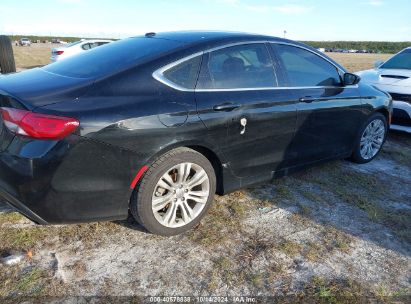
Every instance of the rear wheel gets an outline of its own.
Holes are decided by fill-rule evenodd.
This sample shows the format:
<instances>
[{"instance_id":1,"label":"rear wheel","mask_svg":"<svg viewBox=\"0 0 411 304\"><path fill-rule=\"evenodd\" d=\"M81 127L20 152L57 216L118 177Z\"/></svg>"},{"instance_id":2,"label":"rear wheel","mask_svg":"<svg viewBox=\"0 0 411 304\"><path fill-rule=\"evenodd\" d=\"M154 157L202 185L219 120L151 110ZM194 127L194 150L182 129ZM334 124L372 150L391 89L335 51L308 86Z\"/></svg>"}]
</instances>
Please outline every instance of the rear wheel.
<instances>
[{"instance_id":1,"label":"rear wheel","mask_svg":"<svg viewBox=\"0 0 411 304\"><path fill-rule=\"evenodd\" d=\"M9 73L16 72L15 62L13 52L12 45L10 40L9 37L5 36L0 36L0 72L1 74L5 74Z\"/></svg>"},{"instance_id":2,"label":"rear wheel","mask_svg":"<svg viewBox=\"0 0 411 304\"><path fill-rule=\"evenodd\" d=\"M134 192L131 202L130 210L134 218L151 233L167 236L175 235L186 231L198 224L210 206L214 196L216 185L216 180L214 170L209 161L201 154L193 150L186 148L178 148L167 153L154 162L146 173Z\"/></svg>"},{"instance_id":3,"label":"rear wheel","mask_svg":"<svg viewBox=\"0 0 411 304\"><path fill-rule=\"evenodd\" d=\"M380 113L374 113L367 121L362 128L359 133L354 151L351 158L354 162L361 163L365 163L369 162L376 157L381 150L386 138L387 132L387 121L384 115Z\"/></svg>"}]
</instances>

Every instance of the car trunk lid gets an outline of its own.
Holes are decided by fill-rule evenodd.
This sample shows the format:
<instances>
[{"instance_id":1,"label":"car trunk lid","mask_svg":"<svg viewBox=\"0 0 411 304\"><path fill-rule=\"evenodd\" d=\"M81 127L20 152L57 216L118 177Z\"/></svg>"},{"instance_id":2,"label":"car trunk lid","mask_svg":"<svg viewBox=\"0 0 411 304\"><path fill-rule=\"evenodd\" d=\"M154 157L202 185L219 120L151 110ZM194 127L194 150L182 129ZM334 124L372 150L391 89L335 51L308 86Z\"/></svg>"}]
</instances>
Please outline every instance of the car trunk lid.
<instances>
[{"instance_id":1,"label":"car trunk lid","mask_svg":"<svg viewBox=\"0 0 411 304\"><path fill-rule=\"evenodd\" d=\"M5 75L0 78L0 107L10 108L33 111L37 108L65 101L75 100L84 95L93 83L94 79L76 78L63 76L47 72L38 68L18 73ZM6 150L15 136L6 126L0 112L0 152Z\"/></svg>"},{"instance_id":2,"label":"car trunk lid","mask_svg":"<svg viewBox=\"0 0 411 304\"><path fill-rule=\"evenodd\" d=\"M64 101L76 99L84 94L93 83L95 79L89 78L77 78L54 74L40 68L36 68L19 73L10 74L0 78L0 95L9 97L16 101L27 110L32 110L36 108Z\"/></svg>"}]
</instances>

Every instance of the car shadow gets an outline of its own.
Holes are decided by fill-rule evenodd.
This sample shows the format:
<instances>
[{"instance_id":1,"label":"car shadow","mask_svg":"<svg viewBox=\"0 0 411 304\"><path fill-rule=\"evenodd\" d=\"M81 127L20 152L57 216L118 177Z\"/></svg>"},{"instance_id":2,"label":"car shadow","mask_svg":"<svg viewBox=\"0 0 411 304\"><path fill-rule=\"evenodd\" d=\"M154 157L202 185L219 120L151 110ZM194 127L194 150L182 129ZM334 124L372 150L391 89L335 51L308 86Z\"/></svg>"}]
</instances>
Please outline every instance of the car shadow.
<instances>
[{"instance_id":1,"label":"car shadow","mask_svg":"<svg viewBox=\"0 0 411 304\"><path fill-rule=\"evenodd\" d=\"M292 215L297 215L323 227L332 227L341 232L399 253L405 256L411 256L411 138L410 134L398 132L389 132L387 141L380 154L374 160L367 164L356 164L346 160L339 160L326 163L277 179L273 182L246 189L246 194L253 200L262 200L268 203L272 209L280 209ZM276 213L260 214L263 218L276 226Z\"/></svg>"},{"instance_id":2,"label":"car shadow","mask_svg":"<svg viewBox=\"0 0 411 304\"><path fill-rule=\"evenodd\" d=\"M123 227L145 233L149 233L147 230L134 219L131 214L129 214L127 219L126 220L122 220L114 221L112 222Z\"/></svg>"},{"instance_id":3,"label":"car shadow","mask_svg":"<svg viewBox=\"0 0 411 304\"><path fill-rule=\"evenodd\" d=\"M16 212L16 208L15 210L13 207L6 203L2 201L0 201L0 213L9 213Z\"/></svg>"}]
</instances>

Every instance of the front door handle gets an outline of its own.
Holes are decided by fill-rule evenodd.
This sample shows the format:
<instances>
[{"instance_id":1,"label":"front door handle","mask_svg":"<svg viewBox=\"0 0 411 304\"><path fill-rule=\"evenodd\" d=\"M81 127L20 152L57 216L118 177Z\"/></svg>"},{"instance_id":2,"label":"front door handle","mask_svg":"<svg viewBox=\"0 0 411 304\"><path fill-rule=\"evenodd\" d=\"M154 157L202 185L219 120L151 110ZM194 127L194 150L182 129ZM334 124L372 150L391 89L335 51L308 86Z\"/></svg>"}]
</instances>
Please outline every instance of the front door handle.
<instances>
[{"instance_id":1,"label":"front door handle","mask_svg":"<svg viewBox=\"0 0 411 304\"><path fill-rule=\"evenodd\" d=\"M213 110L216 111L227 111L225 112L231 111L240 107L240 105L239 104L229 103L225 103L223 104L217 105L213 107Z\"/></svg>"},{"instance_id":2,"label":"front door handle","mask_svg":"<svg viewBox=\"0 0 411 304\"><path fill-rule=\"evenodd\" d=\"M310 103L316 100L316 98L314 98L311 96L304 96L306 97L302 97L298 100L301 102L308 103Z\"/></svg>"}]
</instances>

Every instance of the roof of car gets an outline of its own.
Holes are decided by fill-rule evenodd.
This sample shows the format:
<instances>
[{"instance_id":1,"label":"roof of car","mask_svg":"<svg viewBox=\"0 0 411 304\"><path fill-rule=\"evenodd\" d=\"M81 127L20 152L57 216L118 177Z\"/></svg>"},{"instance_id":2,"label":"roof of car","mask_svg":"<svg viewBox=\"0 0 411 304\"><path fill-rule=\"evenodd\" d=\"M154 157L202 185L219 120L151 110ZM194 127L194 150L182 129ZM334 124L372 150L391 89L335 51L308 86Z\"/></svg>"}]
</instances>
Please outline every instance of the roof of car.
<instances>
[{"instance_id":1,"label":"roof of car","mask_svg":"<svg viewBox=\"0 0 411 304\"><path fill-rule=\"evenodd\" d=\"M114 40L106 39L85 39L83 40L79 40L82 42L104 42L109 41L107 42L111 42Z\"/></svg>"},{"instance_id":2,"label":"roof of car","mask_svg":"<svg viewBox=\"0 0 411 304\"><path fill-rule=\"evenodd\" d=\"M244 40L249 39L278 40L282 40L286 41L286 39L279 38L265 35L255 34L240 32L216 31L178 31L176 32L147 33L146 37L166 39L187 43L203 41L215 41L229 39L231 38L244 39Z\"/></svg>"},{"instance_id":3,"label":"roof of car","mask_svg":"<svg viewBox=\"0 0 411 304\"><path fill-rule=\"evenodd\" d=\"M339 67L342 71L346 71L344 67L332 59L326 56L314 48L300 42L272 36L240 32L218 31L179 31L175 32L165 32L157 33L151 32L141 36L136 36L132 38L162 39L173 40L187 45L195 47L211 46L216 44L228 42L227 43L242 41L264 41L279 42L296 45L309 49L321 56L326 58L335 65Z\"/></svg>"}]
</instances>

